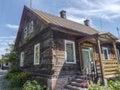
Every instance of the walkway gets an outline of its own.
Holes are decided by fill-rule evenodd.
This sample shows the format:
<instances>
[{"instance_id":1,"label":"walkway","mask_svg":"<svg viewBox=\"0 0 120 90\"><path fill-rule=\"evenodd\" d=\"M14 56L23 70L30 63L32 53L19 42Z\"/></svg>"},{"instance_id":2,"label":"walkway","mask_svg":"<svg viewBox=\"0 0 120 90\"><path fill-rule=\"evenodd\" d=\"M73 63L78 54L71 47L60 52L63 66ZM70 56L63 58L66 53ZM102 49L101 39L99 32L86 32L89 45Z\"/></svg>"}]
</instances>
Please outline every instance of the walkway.
<instances>
[{"instance_id":1,"label":"walkway","mask_svg":"<svg viewBox=\"0 0 120 90\"><path fill-rule=\"evenodd\" d=\"M0 90L3 90L2 87L3 76L7 73L7 70L1 70L0 68Z\"/></svg>"}]
</instances>

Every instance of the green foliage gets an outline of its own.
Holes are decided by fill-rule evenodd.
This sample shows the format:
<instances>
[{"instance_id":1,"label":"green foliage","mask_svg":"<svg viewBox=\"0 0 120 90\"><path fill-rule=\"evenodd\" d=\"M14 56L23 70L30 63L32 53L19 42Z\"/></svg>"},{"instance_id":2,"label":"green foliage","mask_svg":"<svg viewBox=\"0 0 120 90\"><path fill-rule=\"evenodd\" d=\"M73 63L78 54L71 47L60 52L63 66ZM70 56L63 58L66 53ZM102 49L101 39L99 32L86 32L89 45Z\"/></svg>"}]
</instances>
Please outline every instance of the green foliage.
<instances>
[{"instance_id":1,"label":"green foliage","mask_svg":"<svg viewBox=\"0 0 120 90\"><path fill-rule=\"evenodd\" d=\"M97 84L90 83L89 90L107 90L105 87L101 86L100 86Z\"/></svg>"},{"instance_id":2,"label":"green foliage","mask_svg":"<svg viewBox=\"0 0 120 90\"><path fill-rule=\"evenodd\" d=\"M116 81L109 80L108 82L108 86L109 86L111 90L120 90L120 80L116 80Z\"/></svg>"},{"instance_id":3,"label":"green foliage","mask_svg":"<svg viewBox=\"0 0 120 90\"><path fill-rule=\"evenodd\" d=\"M23 85L27 80L31 79L31 75L27 73L23 72L21 72L19 68L16 66L12 66L8 73L7 74L4 78L10 82L10 86L15 87L19 87L23 86Z\"/></svg>"},{"instance_id":4,"label":"green foliage","mask_svg":"<svg viewBox=\"0 0 120 90\"><path fill-rule=\"evenodd\" d=\"M17 66L11 65L10 69L9 69L8 73L17 73L21 72L20 68Z\"/></svg>"},{"instance_id":5,"label":"green foliage","mask_svg":"<svg viewBox=\"0 0 120 90\"><path fill-rule=\"evenodd\" d=\"M27 80L23 86L23 90L51 90L49 89L45 86L41 85L35 80L32 81L28 80L28 82Z\"/></svg>"},{"instance_id":6,"label":"green foliage","mask_svg":"<svg viewBox=\"0 0 120 90\"><path fill-rule=\"evenodd\" d=\"M11 51L13 52L9 53L8 58L8 62L13 63L17 62L18 60L18 55L15 51Z\"/></svg>"}]
</instances>

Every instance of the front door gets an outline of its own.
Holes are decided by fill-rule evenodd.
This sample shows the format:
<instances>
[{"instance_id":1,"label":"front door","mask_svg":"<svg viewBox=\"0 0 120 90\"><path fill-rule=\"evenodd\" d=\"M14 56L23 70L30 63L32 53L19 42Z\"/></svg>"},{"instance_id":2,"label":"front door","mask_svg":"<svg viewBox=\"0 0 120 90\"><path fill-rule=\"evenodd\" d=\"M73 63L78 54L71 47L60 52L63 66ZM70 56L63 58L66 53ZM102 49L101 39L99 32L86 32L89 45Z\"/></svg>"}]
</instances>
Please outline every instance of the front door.
<instances>
[{"instance_id":1,"label":"front door","mask_svg":"<svg viewBox=\"0 0 120 90\"><path fill-rule=\"evenodd\" d=\"M84 69L87 74L90 72L91 72L91 64L93 51L92 48L84 48L86 49L82 49L82 53L83 65L84 66L83 71Z\"/></svg>"}]
</instances>

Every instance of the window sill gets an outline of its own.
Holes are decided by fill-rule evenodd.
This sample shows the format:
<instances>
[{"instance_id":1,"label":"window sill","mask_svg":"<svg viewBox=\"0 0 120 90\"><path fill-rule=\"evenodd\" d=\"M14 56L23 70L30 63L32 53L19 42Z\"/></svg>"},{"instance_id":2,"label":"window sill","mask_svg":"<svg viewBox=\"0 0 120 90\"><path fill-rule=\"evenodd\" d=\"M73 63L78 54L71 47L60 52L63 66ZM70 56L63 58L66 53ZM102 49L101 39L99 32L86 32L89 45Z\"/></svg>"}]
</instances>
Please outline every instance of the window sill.
<instances>
[{"instance_id":1,"label":"window sill","mask_svg":"<svg viewBox=\"0 0 120 90\"><path fill-rule=\"evenodd\" d=\"M66 62L66 64L76 64L76 62Z\"/></svg>"}]
</instances>

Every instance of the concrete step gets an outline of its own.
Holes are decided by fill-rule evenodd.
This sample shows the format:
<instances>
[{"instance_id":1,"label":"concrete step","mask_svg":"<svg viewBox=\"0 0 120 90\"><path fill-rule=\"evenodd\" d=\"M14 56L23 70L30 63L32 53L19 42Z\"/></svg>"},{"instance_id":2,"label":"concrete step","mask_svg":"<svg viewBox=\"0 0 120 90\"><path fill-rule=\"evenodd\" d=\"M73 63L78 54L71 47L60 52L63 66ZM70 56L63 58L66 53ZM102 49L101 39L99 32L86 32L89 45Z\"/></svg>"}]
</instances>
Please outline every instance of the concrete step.
<instances>
[{"instance_id":1,"label":"concrete step","mask_svg":"<svg viewBox=\"0 0 120 90\"><path fill-rule=\"evenodd\" d=\"M87 75L82 75L80 76L75 77L77 78L84 79L88 78Z\"/></svg>"},{"instance_id":2,"label":"concrete step","mask_svg":"<svg viewBox=\"0 0 120 90\"><path fill-rule=\"evenodd\" d=\"M71 80L78 83L84 82L82 81L86 81L83 79L78 78Z\"/></svg>"},{"instance_id":3,"label":"concrete step","mask_svg":"<svg viewBox=\"0 0 120 90\"><path fill-rule=\"evenodd\" d=\"M88 88L83 88L70 85L68 85L65 87L69 90L88 90Z\"/></svg>"},{"instance_id":4,"label":"concrete step","mask_svg":"<svg viewBox=\"0 0 120 90\"><path fill-rule=\"evenodd\" d=\"M70 90L80 90L80 87L75 86L71 85L67 85L66 88Z\"/></svg>"},{"instance_id":5,"label":"concrete step","mask_svg":"<svg viewBox=\"0 0 120 90\"><path fill-rule=\"evenodd\" d=\"M70 85L80 87L80 83L76 82L70 82Z\"/></svg>"}]
</instances>

